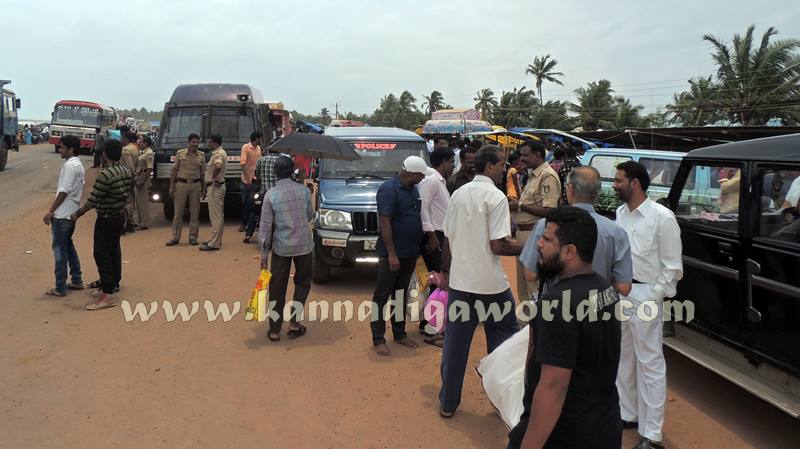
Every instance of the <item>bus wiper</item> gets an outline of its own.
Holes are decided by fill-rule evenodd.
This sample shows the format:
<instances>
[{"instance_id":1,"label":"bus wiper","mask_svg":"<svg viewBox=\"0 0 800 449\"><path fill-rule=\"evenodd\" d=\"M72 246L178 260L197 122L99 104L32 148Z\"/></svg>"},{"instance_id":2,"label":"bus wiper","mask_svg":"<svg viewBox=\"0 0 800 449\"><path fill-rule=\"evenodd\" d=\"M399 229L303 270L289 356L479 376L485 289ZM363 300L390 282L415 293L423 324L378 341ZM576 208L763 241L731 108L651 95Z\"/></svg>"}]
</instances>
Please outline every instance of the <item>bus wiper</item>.
<instances>
[{"instance_id":1,"label":"bus wiper","mask_svg":"<svg viewBox=\"0 0 800 449\"><path fill-rule=\"evenodd\" d=\"M387 178L379 176L363 172L364 173L358 173L348 178L347 178L345 182L350 182L351 180L367 178L368 179L379 179L383 180Z\"/></svg>"}]
</instances>

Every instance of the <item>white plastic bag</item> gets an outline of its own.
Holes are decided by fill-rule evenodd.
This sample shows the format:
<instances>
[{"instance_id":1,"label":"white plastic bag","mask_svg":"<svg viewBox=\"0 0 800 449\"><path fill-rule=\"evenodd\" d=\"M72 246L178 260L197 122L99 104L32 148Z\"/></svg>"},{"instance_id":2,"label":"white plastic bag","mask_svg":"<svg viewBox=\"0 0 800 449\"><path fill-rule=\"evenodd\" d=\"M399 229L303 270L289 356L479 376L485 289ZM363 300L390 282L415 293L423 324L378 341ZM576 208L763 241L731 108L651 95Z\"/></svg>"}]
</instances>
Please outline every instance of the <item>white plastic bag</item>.
<instances>
[{"instance_id":1,"label":"white plastic bag","mask_svg":"<svg viewBox=\"0 0 800 449\"><path fill-rule=\"evenodd\" d=\"M524 381L525 368L529 342L529 327L525 326L484 358L478 363L475 369L482 381L484 391L506 425L511 429L517 425L523 411Z\"/></svg>"}]
</instances>

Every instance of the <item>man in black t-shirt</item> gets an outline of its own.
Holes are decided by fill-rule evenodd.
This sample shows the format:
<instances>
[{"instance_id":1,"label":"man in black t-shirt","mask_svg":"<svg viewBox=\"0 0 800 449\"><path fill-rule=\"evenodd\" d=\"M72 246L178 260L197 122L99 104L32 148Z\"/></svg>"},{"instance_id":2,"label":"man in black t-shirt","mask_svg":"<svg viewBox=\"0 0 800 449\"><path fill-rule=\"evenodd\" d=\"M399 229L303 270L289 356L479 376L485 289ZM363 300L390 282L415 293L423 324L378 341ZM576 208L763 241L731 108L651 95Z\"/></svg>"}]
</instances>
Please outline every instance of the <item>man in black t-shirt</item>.
<instances>
[{"instance_id":1,"label":"man in black t-shirt","mask_svg":"<svg viewBox=\"0 0 800 449\"><path fill-rule=\"evenodd\" d=\"M538 313L531 325L530 349L527 361L525 379L524 410L519 423L509 434L509 449L548 448L567 448L620 449L622 430L617 391L615 384L620 353L620 325L615 310L619 298L611 284L591 268L597 237L597 226L587 211L573 207L562 207L548 211L544 234L538 243L539 253L538 270L540 278L558 277L559 281L537 301Z\"/></svg>"}]
</instances>

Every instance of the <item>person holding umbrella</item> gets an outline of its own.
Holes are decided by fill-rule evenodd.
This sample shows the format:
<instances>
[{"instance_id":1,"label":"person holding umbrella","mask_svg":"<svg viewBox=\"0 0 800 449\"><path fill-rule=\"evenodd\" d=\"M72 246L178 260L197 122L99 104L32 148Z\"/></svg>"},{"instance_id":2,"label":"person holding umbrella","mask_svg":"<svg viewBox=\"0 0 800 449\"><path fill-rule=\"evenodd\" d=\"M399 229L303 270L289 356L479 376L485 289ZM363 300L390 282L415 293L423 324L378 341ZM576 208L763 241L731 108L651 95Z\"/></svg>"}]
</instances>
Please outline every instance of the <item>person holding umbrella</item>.
<instances>
[{"instance_id":1,"label":"person holding umbrella","mask_svg":"<svg viewBox=\"0 0 800 449\"><path fill-rule=\"evenodd\" d=\"M313 218L314 213L309 190L301 184L291 179L294 166L292 159L285 156L276 156L274 167L277 183L266 192L263 201L260 223L259 237L261 244L261 267L268 270L270 263L269 251L271 251L272 275L269 286L270 307L268 335L269 341L279 341L281 328L283 323L283 312L292 262L295 266L294 282L295 286L293 300L300 310L294 309L288 333L289 338L296 338L306 334L306 327L298 322L302 317L302 309L311 289L311 272L313 240L309 223Z\"/></svg>"}]
</instances>

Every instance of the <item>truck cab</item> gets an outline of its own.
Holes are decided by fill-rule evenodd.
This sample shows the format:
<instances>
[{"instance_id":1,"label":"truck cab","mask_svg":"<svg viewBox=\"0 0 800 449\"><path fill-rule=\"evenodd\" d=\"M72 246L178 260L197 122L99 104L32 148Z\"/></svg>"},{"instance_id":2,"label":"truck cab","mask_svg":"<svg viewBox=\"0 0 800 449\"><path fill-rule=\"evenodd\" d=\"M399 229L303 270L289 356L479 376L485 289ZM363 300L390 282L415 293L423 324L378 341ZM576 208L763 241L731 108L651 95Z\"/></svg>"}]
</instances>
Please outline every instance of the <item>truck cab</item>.
<instances>
[{"instance_id":1,"label":"truck cab","mask_svg":"<svg viewBox=\"0 0 800 449\"><path fill-rule=\"evenodd\" d=\"M0 171L4 170L7 163L9 150L19 151L19 143L17 139L18 127L18 110L21 106L21 102L12 91L5 89L4 86L12 81L4 80L0 80L0 90L1 94L0 103Z\"/></svg>"},{"instance_id":2,"label":"truck cab","mask_svg":"<svg viewBox=\"0 0 800 449\"><path fill-rule=\"evenodd\" d=\"M379 233L376 194L382 183L399 172L405 158L414 154L428 160L428 153L425 140L413 132L396 128L370 127L335 127L326 129L325 134L348 142L360 156L361 160L347 161L325 159L320 160L317 175L316 203L317 213L313 224L314 248L312 269L313 281L317 283L328 282L331 277L331 267L351 268L359 264L373 264L379 262L375 250Z\"/></svg>"},{"instance_id":3,"label":"truck cab","mask_svg":"<svg viewBox=\"0 0 800 449\"><path fill-rule=\"evenodd\" d=\"M800 134L795 134L718 145L690 151L683 159L668 197L668 202L680 226L683 249L684 276L677 286L677 301L693 301L694 320L675 326L675 335L664 339L666 345L772 404L796 418L800 416L800 271ZM694 178L695 173L710 172L710 178L717 180L718 188L708 188Z\"/></svg>"},{"instance_id":4,"label":"truck cab","mask_svg":"<svg viewBox=\"0 0 800 449\"><path fill-rule=\"evenodd\" d=\"M225 204L240 204L240 181L241 169L239 164L241 147L248 142L252 131L261 130L265 136L262 148L269 144L270 129L269 118L269 107L258 90L245 84L216 84L186 84L177 86L170 99L165 105L155 145L155 156L154 179L152 185L151 201L163 203L165 218L172 219L174 212L174 204L170 199L168 193L171 170L177 151L187 147L187 137L194 132L201 137L200 150L207 152L206 140L213 134L220 134L223 140L222 145L228 155L228 166L225 174L227 190Z\"/></svg>"}]
</instances>

